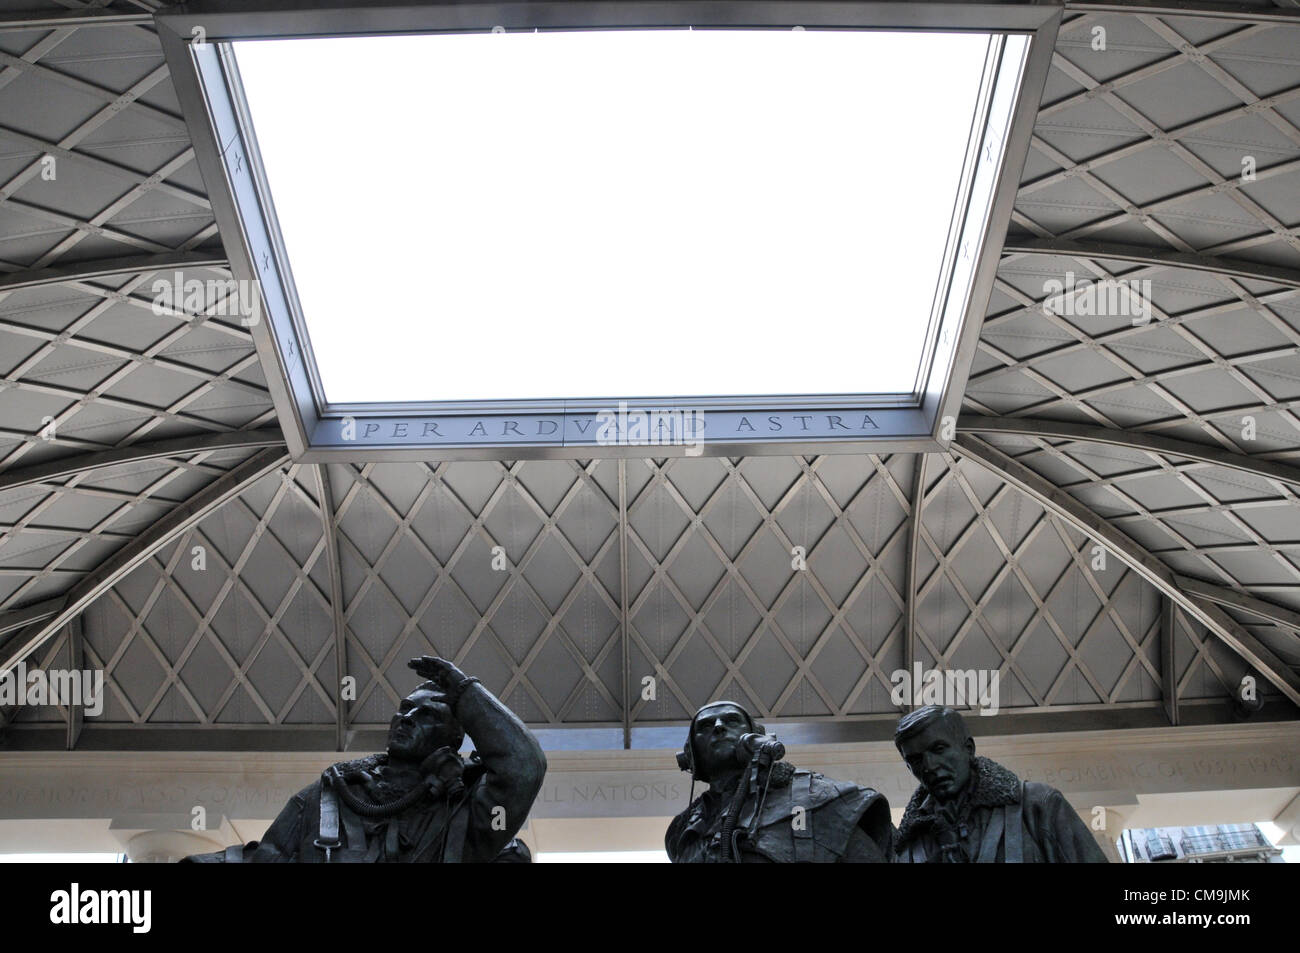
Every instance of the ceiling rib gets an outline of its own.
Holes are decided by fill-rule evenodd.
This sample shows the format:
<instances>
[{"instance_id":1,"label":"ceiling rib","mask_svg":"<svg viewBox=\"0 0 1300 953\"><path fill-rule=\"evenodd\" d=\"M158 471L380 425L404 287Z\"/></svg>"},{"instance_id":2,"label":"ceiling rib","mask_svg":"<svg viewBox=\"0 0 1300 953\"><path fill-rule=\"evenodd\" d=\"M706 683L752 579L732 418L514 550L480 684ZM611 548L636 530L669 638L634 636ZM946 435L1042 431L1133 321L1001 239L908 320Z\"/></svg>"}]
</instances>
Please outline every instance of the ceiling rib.
<instances>
[{"instance_id":1,"label":"ceiling rib","mask_svg":"<svg viewBox=\"0 0 1300 953\"><path fill-rule=\"evenodd\" d=\"M114 277L158 272L170 269L225 268L229 262L222 252L174 252L91 260L65 266L53 266L15 271L0 277L0 293L54 284L85 281L97 281Z\"/></svg>"},{"instance_id":2,"label":"ceiling rib","mask_svg":"<svg viewBox=\"0 0 1300 953\"><path fill-rule=\"evenodd\" d=\"M1 526L4 542L26 533L45 533L72 538L70 545L56 545L58 551L51 560L34 572L30 569L19 571L27 578L15 589L2 599L5 607L25 604L44 580L58 573L75 573L79 579L82 573L62 565L76 558L78 553L97 539L109 539L126 543L134 534L113 532L112 527L120 519L129 519L135 507L148 499L160 504L163 499L154 499L169 485L186 473L216 471L211 478L222 476L227 470L205 462L213 451L205 451L193 455L190 459L171 458L171 466L153 469L145 486L127 492L93 485L89 479L95 472L84 472L62 482L40 485L48 490L36 505L32 506L14 523ZM112 501L111 509L89 525L84 522L73 528L60 527L57 515L52 524L42 525L37 520L52 511L56 514L62 502L79 498L97 498ZM166 501L167 509L184 501L178 499Z\"/></svg>"},{"instance_id":3,"label":"ceiling rib","mask_svg":"<svg viewBox=\"0 0 1300 953\"><path fill-rule=\"evenodd\" d=\"M1300 9L1256 7L1230 3L1194 2L1194 0L1166 0L1152 5L1141 0L1110 0L1104 3L1076 2L1072 0L1064 4L1066 13L1177 16L1290 24L1300 23Z\"/></svg>"},{"instance_id":4,"label":"ceiling rib","mask_svg":"<svg viewBox=\"0 0 1300 953\"><path fill-rule=\"evenodd\" d=\"M1178 683L1175 658L1176 626L1178 609L1172 599L1162 593L1161 600L1161 613L1159 635L1160 665L1162 700L1165 711L1171 725L1175 726L1179 724L1180 716L1178 700Z\"/></svg>"},{"instance_id":5,"label":"ceiling rib","mask_svg":"<svg viewBox=\"0 0 1300 953\"><path fill-rule=\"evenodd\" d=\"M334 511L332 486L326 464L317 464L314 468L317 486L319 510L325 542L327 565L330 581L330 601L335 659L335 730L337 751L346 750L347 704L342 692L346 668L346 630L337 521L337 516Z\"/></svg>"},{"instance_id":6,"label":"ceiling rib","mask_svg":"<svg viewBox=\"0 0 1300 953\"><path fill-rule=\"evenodd\" d=\"M922 512L926 486L925 481L926 466L930 455L922 453L917 455L913 477L910 512L908 519L908 537L905 576L905 589L906 609L904 655L904 671L912 673L916 656L916 623L918 592L917 564L919 553ZM905 710L911 710L913 699L909 696L904 703Z\"/></svg>"},{"instance_id":7,"label":"ceiling rib","mask_svg":"<svg viewBox=\"0 0 1300 953\"><path fill-rule=\"evenodd\" d=\"M71 671L81 671L85 669L85 653L84 636L82 628L82 619L79 614L67 622L67 648L68 666ZM65 710L67 721L66 748L70 751L75 749L84 725L84 706L70 703Z\"/></svg>"},{"instance_id":8,"label":"ceiling rib","mask_svg":"<svg viewBox=\"0 0 1300 953\"><path fill-rule=\"evenodd\" d=\"M225 474L170 511L163 517L81 579L64 597L62 607L49 618L33 622L9 640L0 652L0 675L6 673L117 582L175 538L200 522L210 513L237 496L258 479L288 460L288 453L281 448L266 448Z\"/></svg>"},{"instance_id":9,"label":"ceiling rib","mask_svg":"<svg viewBox=\"0 0 1300 953\"><path fill-rule=\"evenodd\" d=\"M1008 239L1003 248L1003 255L1041 255L1122 261L1145 265L1187 269L1300 288L1300 270L1258 262L1140 245L1047 238L1017 237Z\"/></svg>"},{"instance_id":10,"label":"ceiling rib","mask_svg":"<svg viewBox=\"0 0 1300 953\"><path fill-rule=\"evenodd\" d=\"M87 9L62 12L51 12L47 10L29 10L7 11L0 15L0 33L39 31L45 29L59 29L114 26L152 26L153 16L149 13L128 13L106 10L93 10Z\"/></svg>"},{"instance_id":11,"label":"ceiling rib","mask_svg":"<svg viewBox=\"0 0 1300 953\"><path fill-rule=\"evenodd\" d=\"M1300 634L1300 612L1270 603L1239 590L1229 589L1194 578L1183 575L1178 575L1174 578L1181 589L1220 605L1239 610L1296 632Z\"/></svg>"},{"instance_id":12,"label":"ceiling rib","mask_svg":"<svg viewBox=\"0 0 1300 953\"><path fill-rule=\"evenodd\" d=\"M103 451L73 455L48 462L0 472L0 492L28 485L57 481L100 469L154 459L238 449L254 449L281 446L285 443L281 433L276 427L256 430L204 433L151 441Z\"/></svg>"},{"instance_id":13,"label":"ceiling rib","mask_svg":"<svg viewBox=\"0 0 1300 953\"><path fill-rule=\"evenodd\" d=\"M620 598L619 635L621 652L623 744L625 749L631 749L631 676L630 645L628 637L628 542L627 538L628 522L627 475L626 459L617 460L618 478L618 523Z\"/></svg>"},{"instance_id":14,"label":"ceiling rib","mask_svg":"<svg viewBox=\"0 0 1300 953\"><path fill-rule=\"evenodd\" d=\"M33 623L47 619L59 612L65 600L65 596L59 595L32 604L22 608L0 613L0 640L8 633L25 627Z\"/></svg>"},{"instance_id":15,"label":"ceiling rib","mask_svg":"<svg viewBox=\"0 0 1300 953\"><path fill-rule=\"evenodd\" d=\"M980 465L1030 496L1037 502L1092 538L1096 539L1213 633L1264 676L1295 704L1300 705L1300 675L1209 599L1183 590L1175 573L1157 558L1093 511L1036 473L980 439L962 434L950 445L954 451Z\"/></svg>"},{"instance_id":16,"label":"ceiling rib","mask_svg":"<svg viewBox=\"0 0 1300 953\"><path fill-rule=\"evenodd\" d=\"M1157 434L1031 417L1012 418L980 415L961 415L957 427L964 432L1008 435L1098 443L1168 456L1180 457L1211 465L1223 467L1294 486L1300 486L1300 467Z\"/></svg>"},{"instance_id":17,"label":"ceiling rib","mask_svg":"<svg viewBox=\"0 0 1300 953\"><path fill-rule=\"evenodd\" d=\"M1211 557L1229 550L1262 551L1270 554L1274 563L1296 578L1300 578L1300 572L1281 550L1290 544L1282 542L1272 543L1236 511L1253 504L1241 500L1226 503L1211 494L1197 481L1183 476L1187 470L1208 465L1193 461L1175 464L1160 454L1147 452L1157 466L1144 469L1130 468L1124 473L1105 476L1081 460L1083 452L1065 444L1054 444L1048 439L1035 436L1029 438L1038 448L1018 457L1022 463L1033 453L1045 452L1084 475L1083 483L1068 483L1057 480L1059 487L1072 495L1083 489L1106 488L1128 512L1110 516L1111 523L1118 527L1134 519L1152 521L1178 545L1171 549L1149 549L1150 554L1167 561L1170 553L1180 552L1199 559L1207 577L1232 587L1224 592L1241 591L1242 583ZM1141 479L1156 473L1177 475L1188 490L1204 502L1187 506L1163 508L1157 514L1148 509L1139 498L1119 485L1131 478ZM1217 513L1233 527L1228 536L1250 541L1210 546L1198 545L1177 527L1178 517L1209 512ZM1270 480L1275 498L1267 503L1274 506L1284 502L1292 506L1300 502L1294 489L1279 480Z\"/></svg>"}]
</instances>

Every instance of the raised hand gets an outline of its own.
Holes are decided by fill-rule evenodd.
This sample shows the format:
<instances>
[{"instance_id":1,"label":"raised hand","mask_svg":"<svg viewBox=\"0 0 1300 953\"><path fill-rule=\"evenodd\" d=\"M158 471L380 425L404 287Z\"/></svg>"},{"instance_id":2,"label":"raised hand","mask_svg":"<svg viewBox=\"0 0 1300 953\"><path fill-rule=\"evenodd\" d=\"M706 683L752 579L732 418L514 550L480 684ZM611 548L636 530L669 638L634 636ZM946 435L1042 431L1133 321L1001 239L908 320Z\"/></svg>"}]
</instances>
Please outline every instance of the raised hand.
<instances>
[{"instance_id":1,"label":"raised hand","mask_svg":"<svg viewBox=\"0 0 1300 953\"><path fill-rule=\"evenodd\" d=\"M441 658L427 655L408 660L408 666L422 677L434 682L448 696L454 706L455 701L466 686L478 680L468 676L451 662Z\"/></svg>"}]
</instances>

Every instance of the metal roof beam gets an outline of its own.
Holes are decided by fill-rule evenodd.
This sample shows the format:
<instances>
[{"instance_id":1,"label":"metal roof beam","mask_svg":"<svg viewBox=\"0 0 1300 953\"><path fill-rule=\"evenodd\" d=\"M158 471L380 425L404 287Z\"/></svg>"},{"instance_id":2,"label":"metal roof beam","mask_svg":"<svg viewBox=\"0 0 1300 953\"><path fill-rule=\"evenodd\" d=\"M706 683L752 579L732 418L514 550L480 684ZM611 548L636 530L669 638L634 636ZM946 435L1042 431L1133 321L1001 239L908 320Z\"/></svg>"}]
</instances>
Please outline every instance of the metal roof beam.
<instances>
[{"instance_id":1,"label":"metal roof beam","mask_svg":"<svg viewBox=\"0 0 1300 953\"><path fill-rule=\"evenodd\" d=\"M1253 261L1137 245L1052 238L1009 237L1003 248L1003 254L1040 255L1121 261L1151 266L1164 266L1212 273L1242 279L1273 283L1300 289L1300 270Z\"/></svg>"},{"instance_id":2,"label":"metal roof beam","mask_svg":"<svg viewBox=\"0 0 1300 953\"><path fill-rule=\"evenodd\" d=\"M218 247L216 251L182 251L162 252L156 255L125 255L108 259L93 259L66 265L48 265L44 268L27 268L0 276L0 290L5 292L46 285L62 285L75 281L101 281L105 279L157 272L175 268L227 268L230 264L224 252Z\"/></svg>"},{"instance_id":3,"label":"metal roof beam","mask_svg":"<svg viewBox=\"0 0 1300 953\"><path fill-rule=\"evenodd\" d=\"M1179 609L1167 595L1161 595L1161 617L1159 635L1159 647L1162 701L1167 716L1171 725L1177 726L1180 719L1175 649Z\"/></svg>"},{"instance_id":4,"label":"metal roof beam","mask_svg":"<svg viewBox=\"0 0 1300 953\"><path fill-rule=\"evenodd\" d=\"M1300 486L1300 467L1285 463L1237 453L1219 448L1147 432L1120 430L1089 424L1083 424L1031 417L1002 417L978 415L962 415L958 421L958 429L963 432L1009 435L1105 444L1139 451L1183 458L1230 469L1294 486Z\"/></svg>"},{"instance_id":5,"label":"metal roof beam","mask_svg":"<svg viewBox=\"0 0 1300 953\"><path fill-rule=\"evenodd\" d=\"M628 509L626 459L617 460L618 482L618 513L620 596L620 646L621 654L623 747L630 750L632 735L631 669L629 633L628 551Z\"/></svg>"},{"instance_id":6,"label":"metal roof beam","mask_svg":"<svg viewBox=\"0 0 1300 953\"><path fill-rule=\"evenodd\" d=\"M197 524L222 505L242 492L249 486L288 460L288 452L282 448L266 448L226 473L172 510L78 581L63 599L59 610L47 618L31 623L8 640L0 651L0 677L56 633L59 629L156 552Z\"/></svg>"},{"instance_id":7,"label":"metal roof beam","mask_svg":"<svg viewBox=\"0 0 1300 953\"><path fill-rule=\"evenodd\" d=\"M1300 612L1265 601L1240 590L1230 589L1192 577L1177 575L1176 580L1179 587L1185 591L1206 599L1217 604L1249 614L1281 627L1300 633Z\"/></svg>"},{"instance_id":8,"label":"metal roof beam","mask_svg":"<svg viewBox=\"0 0 1300 953\"><path fill-rule=\"evenodd\" d=\"M961 433L951 445L951 449L1009 483L1086 535L1102 543L1130 567L1202 624L1274 685L1295 704L1300 705L1300 675L1211 600L1180 587L1178 576L1160 560L1095 512L1024 465L976 437Z\"/></svg>"},{"instance_id":9,"label":"metal roof beam","mask_svg":"<svg viewBox=\"0 0 1300 953\"><path fill-rule=\"evenodd\" d=\"M147 12L127 13L111 10L71 10L64 12L53 12L47 9L6 11L0 14L0 33L7 33L72 28L114 26L152 26L153 15Z\"/></svg>"},{"instance_id":10,"label":"metal roof beam","mask_svg":"<svg viewBox=\"0 0 1300 953\"><path fill-rule=\"evenodd\" d=\"M72 671L80 671L84 670L85 650L81 616L75 616L67 623L68 657L68 668ZM84 724L84 707L70 699L67 708L67 724L66 747L69 751L75 750Z\"/></svg>"},{"instance_id":11,"label":"metal roof beam","mask_svg":"<svg viewBox=\"0 0 1300 953\"><path fill-rule=\"evenodd\" d=\"M1290 24L1300 23L1300 9L1291 7L1283 8L1271 8L1229 3L1199 2L1192 0L1161 0L1155 3L1149 3L1144 0L1110 0L1094 3L1071 0L1064 5L1067 13L1113 13L1138 15L1198 17L1256 22Z\"/></svg>"},{"instance_id":12,"label":"metal roof beam","mask_svg":"<svg viewBox=\"0 0 1300 953\"><path fill-rule=\"evenodd\" d=\"M330 584L330 604L333 626L333 637L335 657L335 733L336 751L346 750L348 706L343 696L343 687L346 674L346 622L338 538L337 517L334 511L332 486L326 464L317 464L314 468L317 483L318 505L322 526Z\"/></svg>"},{"instance_id":13,"label":"metal roof beam","mask_svg":"<svg viewBox=\"0 0 1300 953\"><path fill-rule=\"evenodd\" d=\"M199 434L144 442L114 449L73 455L0 473L0 492L28 485L60 481L82 473L115 466L160 458L189 456L194 454L236 449L254 449L283 446L285 441L278 428Z\"/></svg>"},{"instance_id":14,"label":"metal roof beam","mask_svg":"<svg viewBox=\"0 0 1300 953\"><path fill-rule=\"evenodd\" d=\"M63 596L54 596L22 608L0 613L0 642L3 642L3 637L12 631L51 617L57 613L65 600Z\"/></svg>"},{"instance_id":15,"label":"metal roof beam","mask_svg":"<svg viewBox=\"0 0 1300 953\"><path fill-rule=\"evenodd\" d=\"M913 476L911 507L908 520L908 536L905 575L905 596L906 602L904 644L904 670L910 674L913 670L916 654L916 612L919 599L918 590L920 582L917 569L920 550L924 495L926 490L925 476L929 454L916 454L915 468ZM905 710L911 711L913 707L913 698L910 694L904 704Z\"/></svg>"}]
</instances>

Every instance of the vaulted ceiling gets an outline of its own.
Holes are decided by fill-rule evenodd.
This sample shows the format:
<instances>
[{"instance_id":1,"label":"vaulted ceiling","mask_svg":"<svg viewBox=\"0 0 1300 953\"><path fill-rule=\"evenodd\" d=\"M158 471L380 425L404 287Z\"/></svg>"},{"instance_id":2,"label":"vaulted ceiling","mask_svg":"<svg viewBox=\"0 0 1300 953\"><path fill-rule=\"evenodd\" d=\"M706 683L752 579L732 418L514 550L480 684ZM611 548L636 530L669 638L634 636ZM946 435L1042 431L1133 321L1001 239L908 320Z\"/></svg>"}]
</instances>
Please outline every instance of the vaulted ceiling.
<instances>
[{"instance_id":1,"label":"vaulted ceiling","mask_svg":"<svg viewBox=\"0 0 1300 953\"><path fill-rule=\"evenodd\" d=\"M453 657L556 743L615 747L683 721L703 702L726 695L815 738L881 737L893 727L892 672L913 665L998 670L1002 713L990 721L1008 731L1228 720L1243 675L1260 680L1268 717L1296 718L1300 693L1300 283L1300 11L1265 3L1168 7L1068 4L955 438L945 454L300 465L288 458L249 332L234 320L187 307L158 315L151 286L160 277L225 277L226 259L146 3L0 3L0 79L0 663L104 669L107 700L96 718L49 705L4 710L4 744L30 747L365 747L413 681L404 660L426 652ZM1044 306L1046 284L1069 274L1149 282L1150 317L1062 315Z\"/></svg>"}]
</instances>

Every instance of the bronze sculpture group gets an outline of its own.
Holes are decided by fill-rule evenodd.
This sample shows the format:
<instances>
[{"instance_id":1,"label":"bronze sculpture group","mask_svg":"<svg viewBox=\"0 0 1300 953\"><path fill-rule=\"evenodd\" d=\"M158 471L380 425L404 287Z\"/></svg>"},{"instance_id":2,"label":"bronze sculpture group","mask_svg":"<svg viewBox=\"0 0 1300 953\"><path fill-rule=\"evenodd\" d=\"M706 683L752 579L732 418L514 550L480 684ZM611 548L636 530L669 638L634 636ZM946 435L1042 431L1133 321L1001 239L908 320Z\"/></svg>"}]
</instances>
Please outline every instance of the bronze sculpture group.
<instances>
[{"instance_id":1,"label":"bronze sculpture group","mask_svg":"<svg viewBox=\"0 0 1300 953\"><path fill-rule=\"evenodd\" d=\"M677 764L693 778L689 806L669 823L664 845L672 862L1008 863L1107 862L1095 838L1058 790L1046 785L1022 781L1004 766L975 754L975 743L958 711L929 705L904 715L895 732L895 745L919 784L895 830L885 796L869 788L797 768L784 760L785 748L738 703L722 700L705 705L693 717ZM310 863L393 862L530 862L529 848L516 838L541 787L547 762L540 746L525 725L487 689L446 660L423 655L407 664L426 680L404 699L390 724L387 752L333 765L289 801L260 841L186 859L192 862L287 862ZM458 753L467 734L477 749L466 761ZM695 797L696 781L708 786Z\"/></svg>"}]
</instances>

